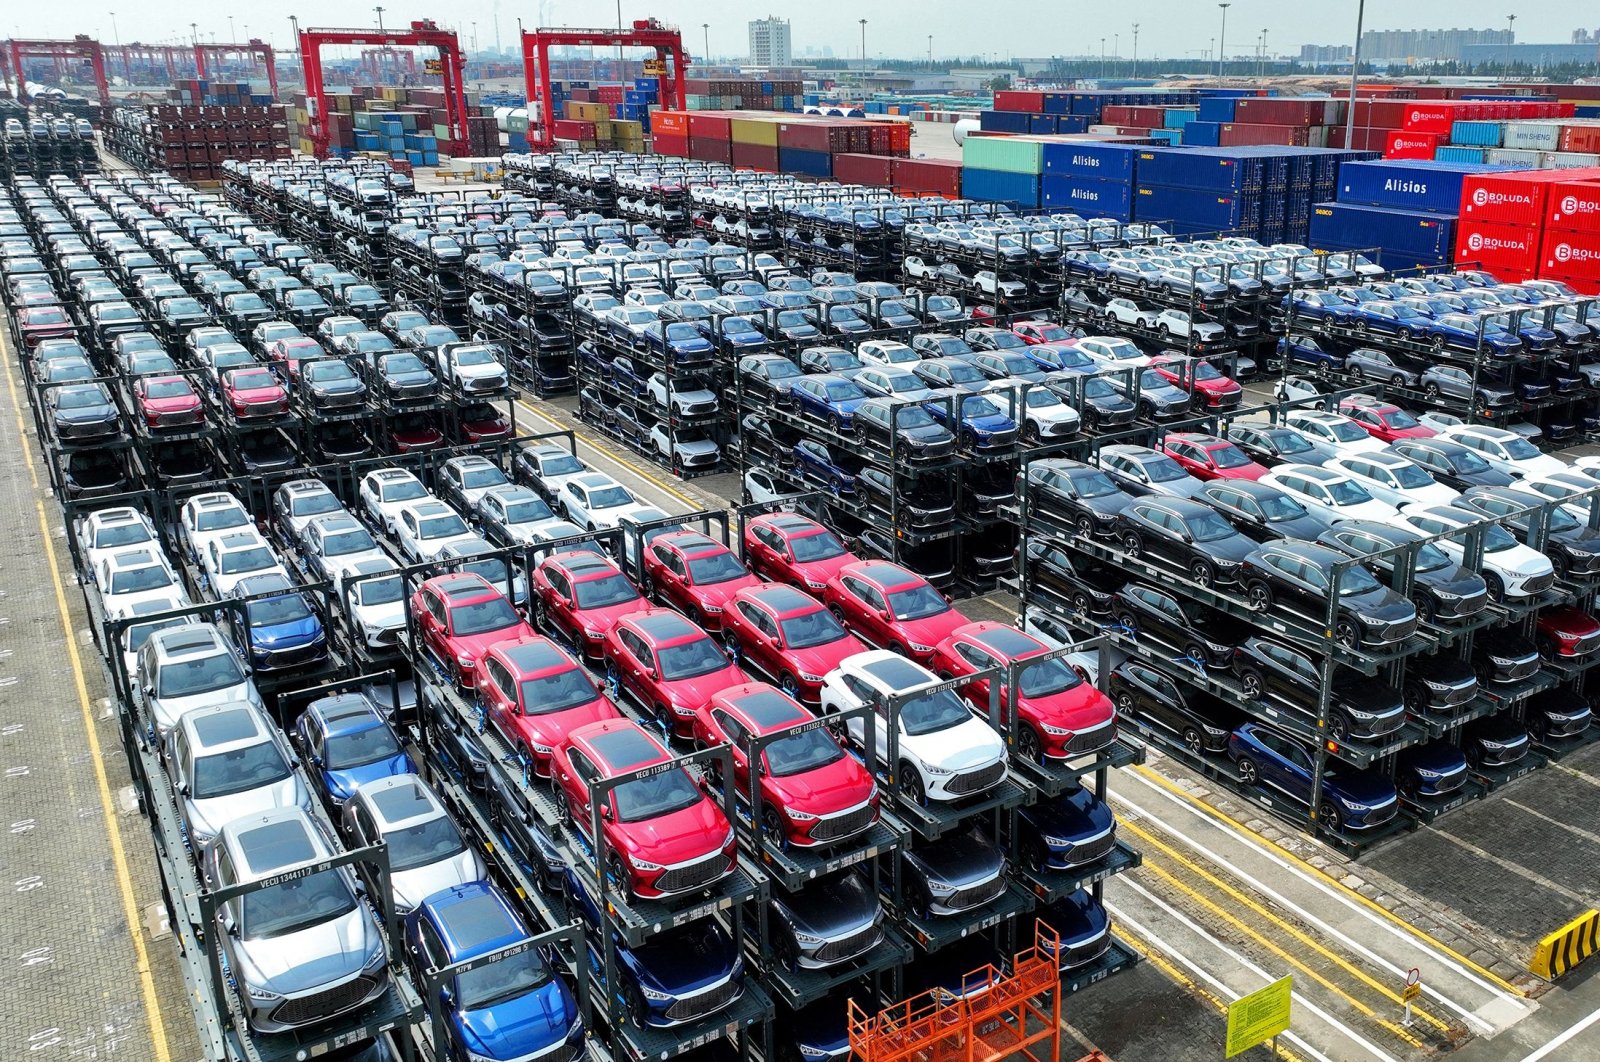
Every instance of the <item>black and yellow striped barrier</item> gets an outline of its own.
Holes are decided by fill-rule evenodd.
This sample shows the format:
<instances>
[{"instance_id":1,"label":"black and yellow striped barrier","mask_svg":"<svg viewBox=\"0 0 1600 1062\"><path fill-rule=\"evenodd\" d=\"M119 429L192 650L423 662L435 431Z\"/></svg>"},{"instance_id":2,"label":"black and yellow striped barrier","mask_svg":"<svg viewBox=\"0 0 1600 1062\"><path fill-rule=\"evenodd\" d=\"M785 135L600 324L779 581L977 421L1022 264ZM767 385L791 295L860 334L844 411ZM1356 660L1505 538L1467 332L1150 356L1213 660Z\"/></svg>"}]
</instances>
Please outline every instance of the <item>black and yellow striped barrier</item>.
<instances>
[{"instance_id":1,"label":"black and yellow striped barrier","mask_svg":"<svg viewBox=\"0 0 1600 1062\"><path fill-rule=\"evenodd\" d=\"M1600 942L1600 911L1591 910L1553 933L1542 938L1536 947L1529 967L1531 972L1547 980L1553 980L1568 973L1582 961L1595 953Z\"/></svg>"}]
</instances>

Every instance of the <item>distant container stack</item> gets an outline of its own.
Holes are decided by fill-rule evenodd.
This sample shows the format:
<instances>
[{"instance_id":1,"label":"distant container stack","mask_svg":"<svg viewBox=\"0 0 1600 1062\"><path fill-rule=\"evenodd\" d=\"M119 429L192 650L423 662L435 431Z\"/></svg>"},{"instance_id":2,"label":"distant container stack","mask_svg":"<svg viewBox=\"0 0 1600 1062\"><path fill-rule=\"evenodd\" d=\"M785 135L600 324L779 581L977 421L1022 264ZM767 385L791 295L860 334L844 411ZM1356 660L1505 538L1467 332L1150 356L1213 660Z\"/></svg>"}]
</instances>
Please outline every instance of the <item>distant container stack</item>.
<instances>
[{"instance_id":1,"label":"distant container stack","mask_svg":"<svg viewBox=\"0 0 1600 1062\"><path fill-rule=\"evenodd\" d=\"M764 171L792 173L822 179L852 180L835 174L835 159L845 157L844 168L861 174L883 176L882 169L858 160L859 155L893 159L909 156L910 126L901 119L839 119L826 116L752 111L656 111L652 113L653 149L656 154L686 157Z\"/></svg>"},{"instance_id":2,"label":"distant container stack","mask_svg":"<svg viewBox=\"0 0 1600 1062\"><path fill-rule=\"evenodd\" d=\"M1462 221L1453 260L1460 266L1477 264L1511 282L1538 277L1560 281L1588 294L1600 294L1600 168L1580 170L1486 173L1469 178L1463 185L1459 208Z\"/></svg>"},{"instance_id":3,"label":"distant container stack","mask_svg":"<svg viewBox=\"0 0 1600 1062\"><path fill-rule=\"evenodd\" d=\"M685 81L685 109L693 111L752 110L793 112L801 109L803 97L803 82L794 80L711 79L689 78Z\"/></svg>"},{"instance_id":4,"label":"distant container stack","mask_svg":"<svg viewBox=\"0 0 1600 1062\"><path fill-rule=\"evenodd\" d=\"M421 166L438 165L440 155L453 152L476 157L500 154L503 149L494 107L481 104L476 92L466 92L467 116L464 142L452 148L445 91L441 88L375 86L327 88L328 110L329 154L337 158L358 155ZM311 155L314 146L309 138L309 114L304 93L291 94L286 110L290 137L299 152Z\"/></svg>"},{"instance_id":5,"label":"distant container stack","mask_svg":"<svg viewBox=\"0 0 1600 1062\"><path fill-rule=\"evenodd\" d=\"M289 159L290 143L283 105L184 104L170 103L118 107L103 128L108 151L142 170L161 169L186 182L220 180L222 164L230 159Z\"/></svg>"}]
</instances>

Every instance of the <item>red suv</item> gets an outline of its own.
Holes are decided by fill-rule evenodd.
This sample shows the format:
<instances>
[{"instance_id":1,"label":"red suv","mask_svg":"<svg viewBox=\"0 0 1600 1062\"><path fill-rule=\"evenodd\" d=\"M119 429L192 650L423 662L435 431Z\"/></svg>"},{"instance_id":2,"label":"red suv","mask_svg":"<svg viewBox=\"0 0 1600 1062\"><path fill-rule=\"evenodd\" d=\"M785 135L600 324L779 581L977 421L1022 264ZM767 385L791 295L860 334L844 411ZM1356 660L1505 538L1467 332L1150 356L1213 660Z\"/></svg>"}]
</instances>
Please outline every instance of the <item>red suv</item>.
<instances>
[{"instance_id":1,"label":"red suv","mask_svg":"<svg viewBox=\"0 0 1600 1062\"><path fill-rule=\"evenodd\" d=\"M729 660L715 639L680 613L666 608L647 608L621 618L606 635L604 650L608 677L614 688L632 696L656 717L675 737L690 737L694 713L723 689L749 681L744 672Z\"/></svg>"},{"instance_id":2,"label":"red suv","mask_svg":"<svg viewBox=\"0 0 1600 1062\"><path fill-rule=\"evenodd\" d=\"M590 676L562 649L546 637L538 636L496 643L480 662L478 690L489 719L518 753L526 776L549 777L551 752L562 744L569 732L586 724L621 717L614 703L597 688Z\"/></svg>"},{"instance_id":3,"label":"red suv","mask_svg":"<svg viewBox=\"0 0 1600 1062\"><path fill-rule=\"evenodd\" d=\"M277 416L289 410L287 393L274 373L264 367L247 367L229 371L222 377L222 388L224 397L235 416L241 419Z\"/></svg>"},{"instance_id":4,"label":"red suv","mask_svg":"<svg viewBox=\"0 0 1600 1062\"><path fill-rule=\"evenodd\" d=\"M741 664L773 679L787 695L813 704L819 703L822 681L846 657L867 651L867 647L841 625L835 616L814 598L793 587L780 584L763 584L738 591L724 616L725 643L730 636L738 646Z\"/></svg>"},{"instance_id":5,"label":"red suv","mask_svg":"<svg viewBox=\"0 0 1600 1062\"><path fill-rule=\"evenodd\" d=\"M1029 345L1051 343L1070 342L1073 338L1073 334L1061 325L1049 321L1033 320L1016 322L1012 327L1011 331Z\"/></svg>"},{"instance_id":6,"label":"red suv","mask_svg":"<svg viewBox=\"0 0 1600 1062\"><path fill-rule=\"evenodd\" d=\"M424 645L435 654L462 688L470 690L476 687L478 665L491 646L506 640L534 636L535 632L517 613L509 600L481 576L471 573L454 573L427 579L412 596L411 609Z\"/></svg>"},{"instance_id":7,"label":"red suv","mask_svg":"<svg viewBox=\"0 0 1600 1062\"><path fill-rule=\"evenodd\" d=\"M920 576L892 562L869 560L846 565L826 584L821 597L840 622L867 641L879 647L895 649L923 663L930 661L938 644L968 621L954 609L948 599Z\"/></svg>"},{"instance_id":8,"label":"red suv","mask_svg":"<svg viewBox=\"0 0 1600 1062\"><path fill-rule=\"evenodd\" d=\"M1116 737L1116 711L1112 701L1058 657L1023 670L1016 710L1024 726L1016 731L1016 754L1030 761L1073 758L1107 747ZM991 668L1005 666L1050 652L1045 644L1013 627L992 620L963 625L937 646L933 667L943 677L957 678ZM987 718L991 680L984 677L962 688L966 698ZM1009 723L1005 700L1009 691L1001 684L1001 718Z\"/></svg>"},{"instance_id":9,"label":"red suv","mask_svg":"<svg viewBox=\"0 0 1600 1062\"><path fill-rule=\"evenodd\" d=\"M601 826L606 849L606 871L630 897L653 898L702 889L732 873L736 864L735 833L717 801L706 794L683 767L667 767L656 773L637 778L612 789L601 808ZM626 718L595 722L573 730L551 758L555 799L564 817L586 836L591 832L593 812L589 784L673 761L666 749L639 724Z\"/></svg>"},{"instance_id":10,"label":"red suv","mask_svg":"<svg viewBox=\"0 0 1600 1062\"><path fill-rule=\"evenodd\" d=\"M77 327L65 309L58 305L28 307L16 313L17 330L27 348L32 349L45 340L63 338L71 339L77 337Z\"/></svg>"},{"instance_id":11,"label":"red suv","mask_svg":"<svg viewBox=\"0 0 1600 1062\"><path fill-rule=\"evenodd\" d=\"M1417 420L1415 416L1392 403L1366 396L1354 396L1341 401L1338 412L1349 418L1375 438L1388 442L1409 438L1429 438L1437 434L1433 429Z\"/></svg>"},{"instance_id":12,"label":"red suv","mask_svg":"<svg viewBox=\"0 0 1600 1062\"><path fill-rule=\"evenodd\" d=\"M1587 612L1574 606L1558 606L1544 609L1538 615L1536 632L1541 651L1546 657L1563 658L1585 657L1600 649L1600 622Z\"/></svg>"},{"instance_id":13,"label":"red suv","mask_svg":"<svg viewBox=\"0 0 1600 1062\"><path fill-rule=\"evenodd\" d=\"M1237 382L1223 374L1210 363L1202 359L1191 359L1183 355L1158 355L1151 360L1150 367L1175 386L1190 393L1210 408L1230 408L1239 404L1242 399L1242 388Z\"/></svg>"},{"instance_id":14,"label":"red suv","mask_svg":"<svg viewBox=\"0 0 1600 1062\"><path fill-rule=\"evenodd\" d=\"M724 610L735 593L743 588L763 585L726 546L698 531L673 531L655 537L642 555L645 582L657 599L678 609L709 631L719 631L722 626Z\"/></svg>"},{"instance_id":15,"label":"red suv","mask_svg":"<svg viewBox=\"0 0 1600 1062\"><path fill-rule=\"evenodd\" d=\"M1198 433L1180 432L1167 435L1162 443L1162 451L1172 458L1191 475L1201 480L1232 479L1256 480L1267 473L1267 467L1256 462L1233 443L1215 436Z\"/></svg>"},{"instance_id":16,"label":"red suv","mask_svg":"<svg viewBox=\"0 0 1600 1062\"><path fill-rule=\"evenodd\" d=\"M185 427L204 422L204 416L201 399L187 378L179 376L164 376L150 377L140 376L133 382L133 396L147 425L151 430Z\"/></svg>"},{"instance_id":17,"label":"red suv","mask_svg":"<svg viewBox=\"0 0 1600 1062\"><path fill-rule=\"evenodd\" d=\"M535 623L547 632L560 633L587 658L598 661L603 655L604 639L618 619L647 606L645 599L611 559L592 553L571 551L556 554L544 560L533 573L533 606Z\"/></svg>"},{"instance_id":18,"label":"red suv","mask_svg":"<svg viewBox=\"0 0 1600 1062\"><path fill-rule=\"evenodd\" d=\"M860 761L842 749L837 738L827 729L813 729L776 740L765 747L761 790L763 826L770 837L798 847L829 845L859 835L879 819L878 792L872 778ZM746 795L750 793L749 738L773 734L817 718L812 713L767 683L754 682L723 691L695 715L694 733L697 743L707 747L724 743L730 745L738 790Z\"/></svg>"},{"instance_id":19,"label":"red suv","mask_svg":"<svg viewBox=\"0 0 1600 1062\"><path fill-rule=\"evenodd\" d=\"M745 524L743 535L744 553L751 570L771 581L787 583L817 593L843 566L861 560L845 548L833 532L817 521L791 513L773 513L754 518Z\"/></svg>"}]
</instances>

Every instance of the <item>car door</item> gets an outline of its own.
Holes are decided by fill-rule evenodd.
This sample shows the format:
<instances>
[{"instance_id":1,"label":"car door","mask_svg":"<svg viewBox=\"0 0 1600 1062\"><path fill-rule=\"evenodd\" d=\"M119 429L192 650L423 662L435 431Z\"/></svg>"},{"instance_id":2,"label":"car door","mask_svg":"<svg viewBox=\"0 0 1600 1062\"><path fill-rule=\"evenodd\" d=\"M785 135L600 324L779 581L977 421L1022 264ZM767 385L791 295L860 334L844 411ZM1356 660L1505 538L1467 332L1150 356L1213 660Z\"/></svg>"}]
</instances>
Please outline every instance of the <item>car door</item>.
<instances>
[{"instance_id":1,"label":"car door","mask_svg":"<svg viewBox=\"0 0 1600 1062\"><path fill-rule=\"evenodd\" d=\"M1280 739L1282 746L1281 753L1284 761L1281 768L1282 780L1282 789L1293 799L1302 804L1309 804L1311 792L1311 782L1314 765L1307 749L1299 743L1288 739Z\"/></svg>"},{"instance_id":2,"label":"car door","mask_svg":"<svg viewBox=\"0 0 1600 1062\"><path fill-rule=\"evenodd\" d=\"M624 628L618 631L618 641L623 649L617 662L621 684L643 702L650 705L653 694L651 686L655 667L655 658L652 650L641 637L631 630Z\"/></svg>"},{"instance_id":3,"label":"car door","mask_svg":"<svg viewBox=\"0 0 1600 1062\"><path fill-rule=\"evenodd\" d=\"M652 575L656 583L657 592L664 602L686 612L690 606L687 581L687 571L682 558L677 552L660 543L650 546L650 553L656 562Z\"/></svg>"},{"instance_id":4,"label":"car door","mask_svg":"<svg viewBox=\"0 0 1600 1062\"><path fill-rule=\"evenodd\" d=\"M954 646L956 658L960 661L958 674L969 674L1002 666L1004 662L984 648L965 641L957 641ZM987 715L989 704L991 679L981 678L962 686L962 691L968 699L978 710Z\"/></svg>"},{"instance_id":5,"label":"car door","mask_svg":"<svg viewBox=\"0 0 1600 1062\"><path fill-rule=\"evenodd\" d=\"M780 560L787 560L787 554L783 546L781 537L769 528L764 526L758 526L751 529L747 544L747 558L753 571L765 578L774 578Z\"/></svg>"},{"instance_id":6,"label":"car door","mask_svg":"<svg viewBox=\"0 0 1600 1062\"><path fill-rule=\"evenodd\" d=\"M564 792L567 798L573 822L585 836L591 836L592 814L591 787L600 773L585 751L570 745L563 751L568 764L568 770L563 772Z\"/></svg>"},{"instance_id":7,"label":"car door","mask_svg":"<svg viewBox=\"0 0 1600 1062\"><path fill-rule=\"evenodd\" d=\"M1292 797L1293 793L1288 757L1290 745L1286 739L1259 727L1254 731L1257 742L1267 751L1258 764L1260 784Z\"/></svg>"},{"instance_id":8,"label":"car door","mask_svg":"<svg viewBox=\"0 0 1600 1062\"><path fill-rule=\"evenodd\" d=\"M854 577L845 577L842 582L850 592L851 597L857 604L856 611L859 617L858 622L868 635L869 639L877 644L887 646L895 643L895 633L887 618L888 610L886 599L878 588Z\"/></svg>"},{"instance_id":9,"label":"car door","mask_svg":"<svg viewBox=\"0 0 1600 1062\"><path fill-rule=\"evenodd\" d=\"M751 636L749 642L742 647L758 669L771 676L779 676L784 670L783 647L778 624L767 611L747 601L740 601L735 605Z\"/></svg>"},{"instance_id":10,"label":"car door","mask_svg":"<svg viewBox=\"0 0 1600 1062\"><path fill-rule=\"evenodd\" d=\"M519 739L514 717L519 714L516 683L509 671L497 660L491 657L485 657L482 662L482 675L486 681L480 683L479 690L488 718L505 737L514 744Z\"/></svg>"},{"instance_id":11,"label":"car door","mask_svg":"<svg viewBox=\"0 0 1600 1062\"><path fill-rule=\"evenodd\" d=\"M748 749L749 733L740 721L721 708L714 708L708 713L712 722L714 739L726 741L729 746L733 763L736 788L748 794L750 778Z\"/></svg>"},{"instance_id":12,"label":"car door","mask_svg":"<svg viewBox=\"0 0 1600 1062\"><path fill-rule=\"evenodd\" d=\"M422 598L423 609L418 616L425 644L432 651L446 664L451 663L451 655L447 646L448 620L444 603L431 588L423 591Z\"/></svg>"}]
</instances>

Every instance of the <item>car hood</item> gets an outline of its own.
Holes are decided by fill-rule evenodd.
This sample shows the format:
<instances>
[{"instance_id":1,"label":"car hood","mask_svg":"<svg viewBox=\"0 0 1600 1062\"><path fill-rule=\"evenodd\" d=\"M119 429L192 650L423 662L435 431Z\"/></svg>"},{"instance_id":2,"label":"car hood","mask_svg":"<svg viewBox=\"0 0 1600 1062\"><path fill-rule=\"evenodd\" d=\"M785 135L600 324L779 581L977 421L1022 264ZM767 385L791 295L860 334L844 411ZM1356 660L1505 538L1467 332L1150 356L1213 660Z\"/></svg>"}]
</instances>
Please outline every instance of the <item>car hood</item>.
<instances>
[{"instance_id":1,"label":"car hood","mask_svg":"<svg viewBox=\"0 0 1600 1062\"><path fill-rule=\"evenodd\" d=\"M1412 748L1403 754L1406 765L1439 774L1450 774L1467 768L1467 760L1458 749L1442 741L1434 741Z\"/></svg>"},{"instance_id":2,"label":"car hood","mask_svg":"<svg viewBox=\"0 0 1600 1062\"><path fill-rule=\"evenodd\" d=\"M1337 699L1360 711L1383 713L1402 710L1404 702L1400 693L1391 686L1377 679L1354 673L1346 673L1335 678L1334 691Z\"/></svg>"},{"instance_id":3,"label":"car hood","mask_svg":"<svg viewBox=\"0 0 1600 1062\"><path fill-rule=\"evenodd\" d=\"M973 833L943 837L938 845L903 851L902 856L906 862L921 869L930 879L956 886L987 881L1003 871L1006 859L998 847Z\"/></svg>"},{"instance_id":4,"label":"car hood","mask_svg":"<svg viewBox=\"0 0 1600 1062\"><path fill-rule=\"evenodd\" d=\"M850 755L845 755L834 763L798 774L781 776L766 775L763 787L771 797L787 806L794 806L813 814L825 815L858 805L870 798L875 784L859 761Z\"/></svg>"},{"instance_id":5,"label":"car hood","mask_svg":"<svg viewBox=\"0 0 1600 1062\"><path fill-rule=\"evenodd\" d=\"M118 415L114 407L108 406L96 406L67 409L58 409L55 413L56 418L68 423L89 423L113 419Z\"/></svg>"},{"instance_id":6,"label":"car hood","mask_svg":"<svg viewBox=\"0 0 1600 1062\"><path fill-rule=\"evenodd\" d=\"M298 993L350 977L359 972L369 954L384 947L377 926L365 907L358 903L351 911L340 917L293 932L270 938L251 940L234 939L232 950L240 968L237 973L248 983L262 984L279 993Z\"/></svg>"},{"instance_id":7,"label":"car hood","mask_svg":"<svg viewBox=\"0 0 1600 1062\"><path fill-rule=\"evenodd\" d=\"M1005 755L1005 743L988 724L975 717L969 717L954 726L928 734L902 735L899 742L901 749L911 753L918 759L952 771L964 771L986 766L1003 759Z\"/></svg>"},{"instance_id":8,"label":"car hood","mask_svg":"<svg viewBox=\"0 0 1600 1062\"><path fill-rule=\"evenodd\" d=\"M1353 771L1342 771L1326 779L1325 786L1341 799L1369 806L1376 806L1396 798L1395 788L1389 779L1370 771L1357 770Z\"/></svg>"},{"instance_id":9,"label":"car hood","mask_svg":"<svg viewBox=\"0 0 1600 1062\"><path fill-rule=\"evenodd\" d=\"M1269 521L1265 526L1289 539L1302 539L1306 541L1314 541L1328 527L1327 523L1308 513L1304 515L1278 521Z\"/></svg>"},{"instance_id":10,"label":"car hood","mask_svg":"<svg viewBox=\"0 0 1600 1062\"><path fill-rule=\"evenodd\" d=\"M835 557L811 562L795 562L790 565L792 572L813 589L819 589L839 572L845 566L859 559L846 551Z\"/></svg>"},{"instance_id":11,"label":"car hood","mask_svg":"<svg viewBox=\"0 0 1600 1062\"><path fill-rule=\"evenodd\" d=\"M193 696L156 698L152 702L152 714L159 729L163 731L173 726L187 712L197 708L230 703L249 703L263 708L261 700L253 684L248 679L245 683Z\"/></svg>"},{"instance_id":12,"label":"car hood","mask_svg":"<svg viewBox=\"0 0 1600 1062\"><path fill-rule=\"evenodd\" d=\"M449 652L461 656L469 656L475 660L481 660L491 647L503 641L534 636L534 631L524 621L507 627L469 636L454 636L450 639Z\"/></svg>"},{"instance_id":13,"label":"car hood","mask_svg":"<svg viewBox=\"0 0 1600 1062\"><path fill-rule=\"evenodd\" d=\"M408 756L402 752L393 756L355 767L335 770L325 768L323 773L329 791L335 799L341 802L350 797L360 786L369 782L397 775L415 773L415 769Z\"/></svg>"},{"instance_id":14,"label":"car hood","mask_svg":"<svg viewBox=\"0 0 1600 1062\"><path fill-rule=\"evenodd\" d=\"M1082 682L1071 689L1043 697L1021 697L1021 705L1024 717L1034 717L1050 725L1076 731L1089 729L1111 721L1116 715L1110 699L1089 683Z\"/></svg>"},{"instance_id":15,"label":"car hood","mask_svg":"<svg viewBox=\"0 0 1600 1062\"><path fill-rule=\"evenodd\" d=\"M673 995L686 994L698 988L725 978L737 968L738 952L733 942L714 920L704 919L689 924L681 929L656 935L640 946L626 950L621 957L645 985Z\"/></svg>"},{"instance_id":16,"label":"car hood","mask_svg":"<svg viewBox=\"0 0 1600 1062\"><path fill-rule=\"evenodd\" d=\"M517 717L537 743L553 748L560 744L570 731L593 722L617 718L620 714L610 698L603 694L590 702L557 712L546 714L526 714Z\"/></svg>"},{"instance_id":17,"label":"car hood","mask_svg":"<svg viewBox=\"0 0 1600 1062\"><path fill-rule=\"evenodd\" d=\"M1227 562L1236 563L1242 561L1259 547L1254 541L1241 534L1236 533L1225 538L1201 544L1210 557Z\"/></svg>"},{"instance_id":18,"label":"car hood","mask_svg":"<svg viewBox=\"0 0 1600 1062\"><path fill-rule=\"evenodd\" d=\"M1107 931L1110 922L1103 907L1094 901L1088 891L1080 890L1049 905L1039 911L1037 917L1059 934L1062 945L1067 947L1099 937Z\"/></svg>"},{"instance_id":19,"label":"car hood","mask_svg":"<svg viewBox=\"0 0 1600 1062\"><path fill-rule=\"evenodd\" d=\"M186 811L191 837L198 834L213 839L223 825L234 820L276 809L310 805L309 795L297 772L292 772L288 777L268 785L219 797L187 800Z\"/></svg>"},{"instance_id":20,"label":"car hood","mask_svg":"<svg viewBox=\"0 0 1600 1062\"><path fill-rule=\"evenodd\" d=\"M143 404L150 409L159 413L180 412L200 409L201 402L196 394L166 398L157 398L147 397L143 400Z\"/></svg>"},{"instance_id":21,"label":"car hood","mask_svg":"<svg viewBox=\"0 0 1600 1062\"><path fill-rule=\"evenodd\" d=\"M1099 835L1115 826L1115 818L1109 807L1086 790L1079 790L1072 795L1036 804L1020 813L1045 836L1072 840Z\"/></svg>"},{"instance_id":22,"label":"car hood","mask_svg":"<svg viewBox=\"0 0 1600 1062\"><path fill-rule=\"evenodd\" d=\"M807 648L787 650L787 655L803 673L816 676L824 676L836 668L841 661L849 656L867 651L867 647L854 636L848 634L832 642Z\"/></svg>"},{"instance_id":23,"label":"car hood","mask_svg":"<svg viewBox=\"0 0 1600 1062\"><path fill-rule=\"evenodd\" d=\"M706 797L686 809L640 821L608 824L608 835L628 853L650 862L668 866L706 857L720 850L730 827L717 804Z\"/></svg>"},{"instance_id":24,"label":"car hood","mask_svg":"<svg viewBox=\"0 0 1600 1062\"><path fill-rule=\"evenodd\" d=\"M539 988L516 997L472 1010L456 1010L455 1020L465 1045L472 1053L501 1058L521 1058L563 1041L577 1016L576 1004L569 989L561 979L554 978Z\"/></svg>"},{"instance_id":25,"label":"car hood","mask_svg":"<svg viewBox=\"0 0 1600 1062\"><path fill-rule=\"evenodd\" d=\"M406 620L405 604L403 600L384 604L361 606L356 606L353 610L358 621L364 625L381 628L386 630L404 628Z\"/></svg>"},{"instance_id":26,"label":"car hood","mask_svg":"<svg viewBox=\"0 0 1600 1062\"><path fill-rule=\"evenodd\" d=\"M603 634L609 631L620 619L645 607L647 603L641 598L637 598L615 605L581 610L573 614L579 626L586 630L590 630Z\"/></svg>"},{"instance_id":27,"label":"car hood","mask_svg":"<svg viewBox=\"0 0 1600 1062\"><path fill-rule=\"evenodd\" d=\"M718 444L710 440L696 440L694 441L676 441L673 445L678 452L687 455L713 455L719 453Z\"/></svg>"},{"instance_id":28,"label":"car hood","mask_svg":"<svg viewBox=\"0 0 1600 1062\"><path fill-rule=\"evenodd\" d=\"M1415 609L1408 599L1386 588L1360 595L1342 595L1342 602L1355 613L1365 618L1383 622L1395 622L1414 617Z\"/></svg>"},{"instance_id":29,"label":"car hood","mask_svg":"<svg viewBox=\"0 0 1600 1062\"><path fill-rule=\"evenodd\" d=\"M1540 575L1553 572L1553 565L1546 555L1518 542L1505 550L1485 554L1483 563L1487 567L1493 566L1508 570L1520 575Z\"/></svg>"},{"instance_id":30,"label":"car hood","mask_svg":"<svg viewBox=\"0 0 1600 1062\"><path fill-rule=\"evenodd\" d=\"M730 665L707 674L685 679L664 681L659 684L663 695L677 707L696 708L707 703L716 694L729 687L751 681L736 665Z\"/></svg>"},{"instance_id":31,"label":"car hood","mask_svg":"<svg viewBox=\"0 0 1600 1062\"><path fill-rule=\"evenodd\" d=\"M252 645L261 648L280 648L298 645L322 635L323 631L322 625L314 614L302 619L265 627L252 628L250 640Z\"/></svg>"},{"instance_id":32,"label":"car hood","mask_svg":"<svg viewBox=\"0 0 1600 1062\"><path fill-rule=\"evenodd\" d=\"M484 866L473 849L469 848L454 856L434 863L391 874L391 887L397 906L403 910L414 910L426 897L446 888L483 879L487 875Z\"/></svg>"},{"instance_id":33,"label":"car hood","mask_svg":"<svg viewBox=\"0 0 1600 1062\"><path fill-rule=\"evenodd\" d=\"M773 903L781 909L787 921L803 932L822 937L836 936L871 925L879 916L881 911L879 900L856 873L847 874L811 884L802 892L782 898L774 898Z\"/></svg>"}]
</instances>

